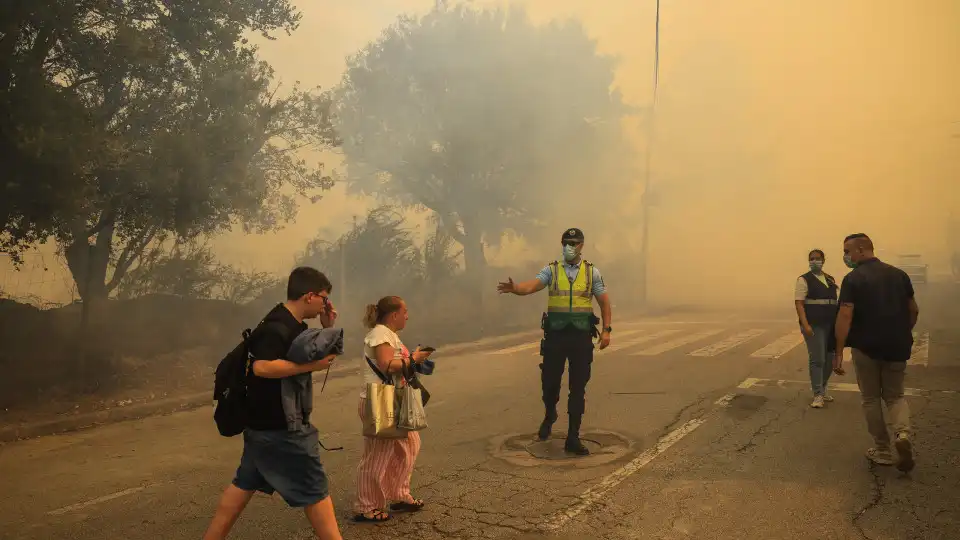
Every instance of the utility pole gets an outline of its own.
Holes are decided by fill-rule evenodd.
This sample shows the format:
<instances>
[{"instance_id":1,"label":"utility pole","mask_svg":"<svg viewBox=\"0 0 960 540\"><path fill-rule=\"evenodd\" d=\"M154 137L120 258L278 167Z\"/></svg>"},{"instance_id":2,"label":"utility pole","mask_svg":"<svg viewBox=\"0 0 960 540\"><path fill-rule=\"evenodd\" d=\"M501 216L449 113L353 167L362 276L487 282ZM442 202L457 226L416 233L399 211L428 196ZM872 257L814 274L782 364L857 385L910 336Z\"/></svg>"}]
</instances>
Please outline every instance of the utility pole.
<instances>
[{"instance_id":1,"label":"utility pole","mask_svg":"<svg viewBox=\"0 0 960 540\"><path fill-rule=\"evenodd\" d=\"M647 120L647 144L645 159L643 184L644 188L641 204L642 211L640 272L641 280L639 294L641 304L646 305L648 300L649 276L648 278L650 234L649 230L650 214L653 203L650 190L651 182L651 157L653 152L655 131L656 109L658 98L659 68L660 14L660 0L656 0L654 57L653 76L653 86L652 103Z\"/></svg>"},{"instance_id":2,"label":"utility pole","mask_svg":"<svg viewBox=\"0 0 960 540\"><path fill-rule=\"evenodd\" d=\"M339 242L340 260L340 267L339 271L340 277L340 292L341 304L345 306L347 302L346 293L347 295L346 258L346 244L342 235Z\"/></svg>"}]
</instances>

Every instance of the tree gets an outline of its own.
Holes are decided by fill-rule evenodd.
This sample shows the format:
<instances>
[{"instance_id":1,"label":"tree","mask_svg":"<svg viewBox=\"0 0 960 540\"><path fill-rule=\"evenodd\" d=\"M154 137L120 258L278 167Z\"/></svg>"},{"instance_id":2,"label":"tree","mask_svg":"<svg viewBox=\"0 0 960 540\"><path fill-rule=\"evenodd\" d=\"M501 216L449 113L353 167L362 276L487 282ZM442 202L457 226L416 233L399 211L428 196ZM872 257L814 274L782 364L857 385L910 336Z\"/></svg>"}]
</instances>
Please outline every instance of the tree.
<instances>
[{"instance_id":1,"label":"tree","mask_svg":"<svg viewBox=\"0 0 960 540\"><path fill-rule=\"evenodd\" d=\"M5 233L0 239L0 248L16 257L21 249L53 236L62 248L82 299L105 298L139 262L147 247L173 236L184 240L214 234L238 223L249 229L273 229L294 216L295 195L313 195L333 184L322 168L309 166L296 152L337 143L329 119L329 100L320 94L294 87L280 98L273 73L241 35L246 32L293 31L300 17L287 0L200 0L192 2L77 0L12 0L0 18L0 154L11 169L0 207Z\"/></svg>"},{"instance_id":2,"label":"tree","mask_svg":"<svg viewBox=\"0 0 960 540\"><path fill-rule=\"evenodd\" d=\"M462 250L454 250L454 240L442 226L437 226L432 236L427 238L422 249L423 257L423 277L434 285L440 285L456 275L458 269L457 260L462 254Z\"/></svg>"},{"instance_id":3,"label":"tree","mask_svg":"<svg viewBox=\"0 0 960 540\"><path fill-rule=\"evenodd\" d=\"M506 232L529 234L538 225L570 212L594 212L590 205L603 191L603 181L621 173L627 158L620 122L630 111L613 88L615 61L601 54L576 21L536 27L521 10L480 11L462 5L452 8L441 6L419 19L404 17L384 32L383 36L350 59L343 80L335 92L335 120L347 166L347 182L352 190L432 210L446 233L463 246L466 269L475 276L485 265L484 245L496 246Z\"/></svg>"},{"instance_id":4,"label":"tree","mask_svg":"<svg viewBox=\"0 0 960 540\"><path fill-rule=\"evenodd\" d=\"M452 277L456 271L458 253L452 250L452 241L441 228L424 240L423 247L419 247L403 213L396 207L385 205L373 209L363 220L356 221L348 231L332 242L319 237L310 243L298 263L323 269L336 285L345 275L352 305L357 299L369 301L385 294L411 295L421 292L424 284L434 287Z\"/></svg>"},{"instance_id":5,"label":"tree","mask_svg":"<svg viewBox=\"0 0 960 540\"><path fill-rule=\"evenodd\" d=\"M407 226L405 217L392 206L386 205L375 208L362 220L354 223L351 229L333 242L318 238L309 243L299 263L322 269L330 275L336 285L342 277L341 271L346 273L353 297L366 298L372 295L385 294L402 286L418 283L422 272L422 258L412 232ZM351 284L361 284L365 289L359 290ZM341 267L341 260L346 263Z\"/></svg>"},{"instance_id":6,"label":"tree","mask_svg":"<svg viewBox=\"0 0 960 540\"><path fill-rule=\"evenodd\" d=\"M279 279L265 272L247 272L219 262L210 247L202 242L194 240L185 242L175 242L172 247L161 244L153 245L143 253L140 264L126 273L117 288L117 296L123 300L153 294L178 296L186 298L219 299L241 304L254 300L277 284Z\"/></svg>"}]
</instances>

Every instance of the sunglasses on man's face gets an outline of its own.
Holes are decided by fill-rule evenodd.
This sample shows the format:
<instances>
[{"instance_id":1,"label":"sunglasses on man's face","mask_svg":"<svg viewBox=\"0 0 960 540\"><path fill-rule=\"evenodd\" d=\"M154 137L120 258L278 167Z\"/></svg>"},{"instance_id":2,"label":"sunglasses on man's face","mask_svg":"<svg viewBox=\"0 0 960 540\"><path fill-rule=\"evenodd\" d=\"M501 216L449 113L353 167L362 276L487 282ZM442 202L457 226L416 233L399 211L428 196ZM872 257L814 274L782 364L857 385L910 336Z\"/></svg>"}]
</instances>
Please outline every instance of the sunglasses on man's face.
<instances>
[{"instance_id":1,"label":"sunglasses on man's face","mask_svg":"<svg viewBox=\"0 0 960 540\"><path fill-rule=\"evenodd\" d=\"M580 245L582 243L579 241L569 240L566 240L562 241L562 245L576 247Z\"/></svg>"}]
</instances>

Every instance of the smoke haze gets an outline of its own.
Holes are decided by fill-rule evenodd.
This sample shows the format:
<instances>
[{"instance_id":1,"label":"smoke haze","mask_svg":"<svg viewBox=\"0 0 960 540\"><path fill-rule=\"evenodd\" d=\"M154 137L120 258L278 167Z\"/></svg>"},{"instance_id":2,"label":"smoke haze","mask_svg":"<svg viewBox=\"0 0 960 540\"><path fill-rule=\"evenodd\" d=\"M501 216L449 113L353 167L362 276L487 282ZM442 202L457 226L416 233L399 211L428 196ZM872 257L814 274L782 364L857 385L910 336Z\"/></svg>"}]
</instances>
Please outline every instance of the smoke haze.
<instances>
[{"instance_id":1,"label":"smoke haze","mask_svg":"<svg viewBox=\"0 0 960 540\"><path fill-rule=\"evenodd\" d=\"M960 153L960 33L960 4L951 0L908 3L880 0L769 2L764 0L688 1L664 0L661 7L660 78L650 184L658 202L651 215L651 297L656 302L712 305L786 305L794 278L805 270L806 251L817 246L827 251L827 272L843 275L840 245L845 234L862 231L872 235L882 256L894 261L898 253L921 253L936 274L948 271L947 221L960 207L957 157ZM299 4L304 19L298 32L261 45L261 53L285 83L334 87L340 80L347 56L362 48L402 13L426 13L434 1L316 0ZM559 18L579 17L601 52L618 57L617 85L627 103L645 110L651 105L655 2L613 1L590 5L572 0L534 0L520 2L539 23ZM284 273L309 241L325 231L331 240L348 228L354 215L363 217L374 202L349 196L340 185L313 206L305 201L295 222L279 232L263 235L232 233L213 242L223 261L245 268ZM605 204L556 217L557 234L565 227L585 223L588 256L600 266L639 250L646 112L624 122L624 131L636 150L635 169L618 179ZM516 266L556 258L557 242L531 245L519 238L486 252L491 266ZM336 154L317 156L334 169L342 167ZM55 284L33 293L53 297L63 294ZM475 1L471 5L487 7L506 3ZM525 77L522 69L502 77ZM608 283L615 296L619 284ZM413 222L426 223L422 213Z\"/></svg>"}]
</instances>

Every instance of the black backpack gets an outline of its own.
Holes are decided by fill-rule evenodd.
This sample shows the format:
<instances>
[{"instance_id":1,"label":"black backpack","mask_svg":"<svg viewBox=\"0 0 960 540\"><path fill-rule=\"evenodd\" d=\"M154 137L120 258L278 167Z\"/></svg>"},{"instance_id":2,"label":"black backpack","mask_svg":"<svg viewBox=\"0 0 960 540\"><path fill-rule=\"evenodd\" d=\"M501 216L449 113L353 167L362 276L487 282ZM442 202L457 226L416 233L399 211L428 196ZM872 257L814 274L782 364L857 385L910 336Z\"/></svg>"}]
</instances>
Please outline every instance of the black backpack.
<instances>
[{"instance_id":1,"label":"black backpack","mask_svg":"<svg viewBox=\"0 0 960 540\"><path fill-rule=\"evenodd\" d=\"M246 427L247 405L247 380L252 370L252 356L250 349L253 340L267 325L261 323L255 330L245 329L242 333L242 341L220 361L215 371L214 392L213 398L216 403L214 417L219 433L226 437L233 437L243 432ZM289 333L288 329L282 324L270 324L286 338Z\"/></svg>"}]
</instances>

